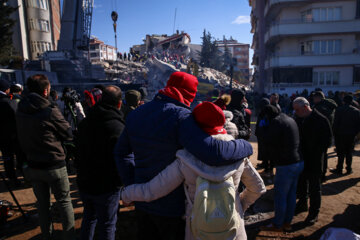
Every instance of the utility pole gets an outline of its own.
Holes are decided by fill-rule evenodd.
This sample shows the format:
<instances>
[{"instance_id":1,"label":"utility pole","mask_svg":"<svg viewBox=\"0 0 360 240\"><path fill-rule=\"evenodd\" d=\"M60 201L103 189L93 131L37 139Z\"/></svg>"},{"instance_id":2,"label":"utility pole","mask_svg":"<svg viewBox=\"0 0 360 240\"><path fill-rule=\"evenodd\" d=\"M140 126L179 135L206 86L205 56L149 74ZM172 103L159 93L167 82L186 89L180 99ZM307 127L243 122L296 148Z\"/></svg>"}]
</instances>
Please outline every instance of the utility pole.
<instances>
[{"instance_id":1,"label":"utility pole","mask_svg":"<svg viewBox=\"0 0 360 240\"><path fill-rule=\"evenodd\" d=\"M233 88L233 78L234 66L238 65L237 64L237 60L236 58L232 58L231 64L230 67L230 78L231 76L230 83L230 90L234 89Z\"/></svg>"}]
</instances>

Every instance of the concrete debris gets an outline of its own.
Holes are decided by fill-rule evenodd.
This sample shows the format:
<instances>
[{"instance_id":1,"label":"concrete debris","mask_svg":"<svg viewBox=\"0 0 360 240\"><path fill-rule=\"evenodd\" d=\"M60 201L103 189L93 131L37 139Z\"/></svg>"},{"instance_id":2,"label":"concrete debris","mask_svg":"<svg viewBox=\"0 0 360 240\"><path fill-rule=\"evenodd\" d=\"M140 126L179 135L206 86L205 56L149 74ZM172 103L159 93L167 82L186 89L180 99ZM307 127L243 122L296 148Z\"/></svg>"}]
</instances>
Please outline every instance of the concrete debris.
<instances>
[{"instance_id":1,"label":"concrete debris","mask_svg":"<svg viewBox=\"0 0 360 240\"><path fill-rule=\"evenodd\" d=\"M152 99L159 89L165 87L167 80L172 73L176 71L186 71L188 66L180 62L172 63L167 63L156 58L150 59L145 62L137 62L121 60L111 64L107 63L103 64L107 78L123 84L142 84L148 89L148 98ZM230 77L219 71L209 68L203 68L199 67L198 76L199 81L212 84L217 88L228 88L230 84ZM240 88L244 86L233 82L233 88Z\"/></svg>"}]
</instances>

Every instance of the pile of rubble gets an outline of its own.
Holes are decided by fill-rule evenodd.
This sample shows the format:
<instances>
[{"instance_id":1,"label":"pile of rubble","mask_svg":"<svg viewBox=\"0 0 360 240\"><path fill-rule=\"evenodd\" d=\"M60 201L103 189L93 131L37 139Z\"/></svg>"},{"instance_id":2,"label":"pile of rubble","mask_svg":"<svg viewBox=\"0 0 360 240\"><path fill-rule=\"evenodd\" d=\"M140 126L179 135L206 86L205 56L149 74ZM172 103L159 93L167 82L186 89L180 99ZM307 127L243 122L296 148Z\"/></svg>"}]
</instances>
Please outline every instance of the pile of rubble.
<instances>
[{"instance_id":1,"label":"pile of rubble","mask_svg":"<svg viewBox=\"0 0 360 240\"><path fill-rule=\"evenodd\" d=\"M176 71L186 71L187 67L185 64L177 63L176 67L172 64L164 62L155 58L153 59L149 59L145 62L136 62L121 60L112 64L106 63L102 63L108 79L111 79L123 84L142 84L147 88L149 96L147 97L152 98L157 92L157 91L165 86L168 79L171 74ZM229 86L230 82L230 77L219 71L209 68L205 68L199 67L198 74L199 80L212 84L217 88L225 88ZM244 86L233 82L233 88L240 88Z\"/></svg>"}]
</instances>

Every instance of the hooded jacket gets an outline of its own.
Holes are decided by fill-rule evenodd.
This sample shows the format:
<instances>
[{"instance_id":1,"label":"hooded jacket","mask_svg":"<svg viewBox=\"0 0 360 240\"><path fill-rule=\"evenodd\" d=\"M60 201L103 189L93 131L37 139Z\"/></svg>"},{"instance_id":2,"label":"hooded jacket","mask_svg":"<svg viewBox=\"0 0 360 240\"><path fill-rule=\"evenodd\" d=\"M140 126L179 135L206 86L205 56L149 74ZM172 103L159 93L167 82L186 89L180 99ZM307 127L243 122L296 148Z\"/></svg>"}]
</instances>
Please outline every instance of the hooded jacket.
<instances>
[{"instance_id":1,"label":"hooded jacket","mask_svg":"<svg viewBox=\"0 0 360 240\"><path fill-rule=\"evenodd\" d=\"M245 118L245 109L243 105L242 107L241 101L245 95L245 93L241 90L234 90L231 95L231 102L227 108L227 110L231 111L233 114L233 118L232 122L237 126L239 132L239 136L238 137L242 139L249 139L251 134L251 130L250 129L246 123Z\"/></svg>"},{"instance_id":2,"label":"hooded jacket","mask_svg":"<svg viewBox=\"0 0 360 240\"><path fill-rule=\"evenodd\" d=\"M134 201L152 201L162 197L168 194L184 182L184 187L188 193L191 202L194 202L196 187L196 178L200 176L210 181L217 182L221 182L232 176L236 190L241 180L246 187L241 194L236 195L236 200L235 207L240 216L240 225L233 239L247 239L244 223L244 213L246 209L260 197L260 195L266 192L265 186L260 176L247 158L243 160L227 166L217 167L212 167L203 163L191 154L186 149L177 151L176 155L177 159L149 182L142 184L136 184L128 186L122 192L121 197L123 201L128 203ZM192 204L187 203L186 206L186 221L185 240L195 240L190 228L190 220L192 209ZM233 136L220 134L211 136L219 140L228 141L233 140Z\"/></svg>"},{"instance_id":3,"label":"hooded jacket","mask_svg":"<svg viewBox=\"0 0 360 240\"><path fill-rule=\"evenodd\" d=\"M238 138L239 132L236 126L233 122L231 122L233 118L233 115L231 111L224 110L225 120L224 128L226 129L227 133L236 139Z\"/></svg>"},{"instance_id":4,"label":"hooded jacket","mask_svg":"<svg viewBox=\"0 0 360 240\"><path fill-rule=\"evenodd\" d=\"M113 154L113 150L116 142L125 127L124 124L122 112L113 106L107 105L100 102L90 109L88 115L80 124L78 128L78 136L76 140L78 149L78 154L75 160L77 171L77 181L80 191L93 195L101 194L113 191L119 188L121 184L120 178L117 173L116 166Z\"/></svg>"},{"instance_id":5,"label":"hooded jacket","mask_svg":"<svg viewBox=\"0 0 360 240\"><path fill-rule=\"evenodd\" d=\"M122 181L126 186L135 183L143 183L148 181L154 177L174 161L177 150L185 147L191 153L209 165L215 166L231 164L245 157L252 155L252 149L251 144L243 140L239 140L227 142L217 140L213 138L200 129L194 119L189 108L184 104L176 100L162 94L158 94L152 101L140 106L129 114L126 121L126 126L116 145L114 152L117 165ZM185 210L184 202L185 198L183 188L179 187L165 197L149 203L143 202L136 203L136 208L151 214L166 216L178 217L183 215Z\"/></svg>"},{"instance_id":6,"label":"hooded jacket","mask_svg":"<svg viewBox=\"0 0 360 240\"><path fill-rule=\"evenodd\" d=\"M319 103L314 106L315 110L316 109L328 119L332 127L334 121L335 111L337 107L337 105L335 101L331 99L322 99Z\"/></svg>"},{"instance_id":7,"label":"hooded jacket","mask_svg":"<svg viewBox=\"0 0 360 240\"><path fill-rule=\"evenodd\" d=\"M65 166L65 154L62 146L62 142L72 140L72 133L69 123L64 118L60 111L56 106L52 105L50 101L36 93L31 93L19 102L16 114L17 132L20 145L26 156L29 167L40 169L57 169Z\"/></svg>"}]
</instances>

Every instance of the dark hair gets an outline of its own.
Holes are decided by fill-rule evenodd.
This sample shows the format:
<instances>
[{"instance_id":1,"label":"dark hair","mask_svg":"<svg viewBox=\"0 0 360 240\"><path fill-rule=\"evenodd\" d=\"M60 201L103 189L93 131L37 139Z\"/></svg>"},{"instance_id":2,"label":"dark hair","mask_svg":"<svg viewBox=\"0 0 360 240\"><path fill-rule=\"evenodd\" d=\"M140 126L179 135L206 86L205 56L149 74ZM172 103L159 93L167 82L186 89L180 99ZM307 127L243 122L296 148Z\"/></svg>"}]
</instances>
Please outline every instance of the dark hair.
<instances>
[{"instance_id":1,"label":"dark hair","mask_svg":"<svg viewBox=\"0 0 360 240\"><path fill-rule=\"evenodd\" d=\"M46 76L46 75L41 74L37 74L32 76L27 79L27 84L26 84L29 91L29 92L33 92L39 94L39 95L43 95L44 92L50 84L50 82Z\"/></svg>"},{"instance_id":2,"label":"dark hair","mask_svg":"<svg viewBox=\"0 0 360 240\"><path fill-rule=\"evenodd\" d=\"M116 86L112 85L108 85L104 90L102 94L102 97L101 102L112 106L117 106L119 102L122 98L122 93L120 88Z\"/></svg>"},{"instance_id":3,"label":"dark hair","mask_svg":"<svg viewBox=\"0 0 360 240\"><path fill-rule=\"evenodd\" d=\"M19 85L13 84L15 85L11 85L10 88L10 92L13 93L17 93L22 91L22 89Z\"/></svg>"},{"instance_id":4,"label":"dark hair","mask_svg":"<svg viewBox=\"0 0 360 240\"><path fill-rule=\"evenodd\" d=\"M314 97L318 97L322 99L326 98L325 97L324 93L321 91L315 91L312 96Z\"/></svg>"},{"instance_id":5,"label":"dark hair","mask_svg":"<svg viewBox=\"0 0 360 240\"><path fill-rule=\"evenodd\" d=\"M353 101L353 96L349 94L347 95L343 98L344 103L347 104L351 104Z\"/></svg>"},{"instance_id":6,"label":"dark hair","mask_svg":"<svg viewBox=\"0 0 360 240\"><path fill-rule=\"evenodd\" d=\"M275 96L278 100L279 97L279 94L277 93L272 93L271 96Z\"/></svg>"},{"instance_id":7,"label":"dark hair","mask_svg":"<svg viewBox=\"0 0 360 240\"><path fill-rule=\"evenodd\" d=\"M50 95L54 101L55 99L56 101L56 99L58 96L58 94L56 90L52 90L50 91Z\"/></svg>"}]
</instances>

